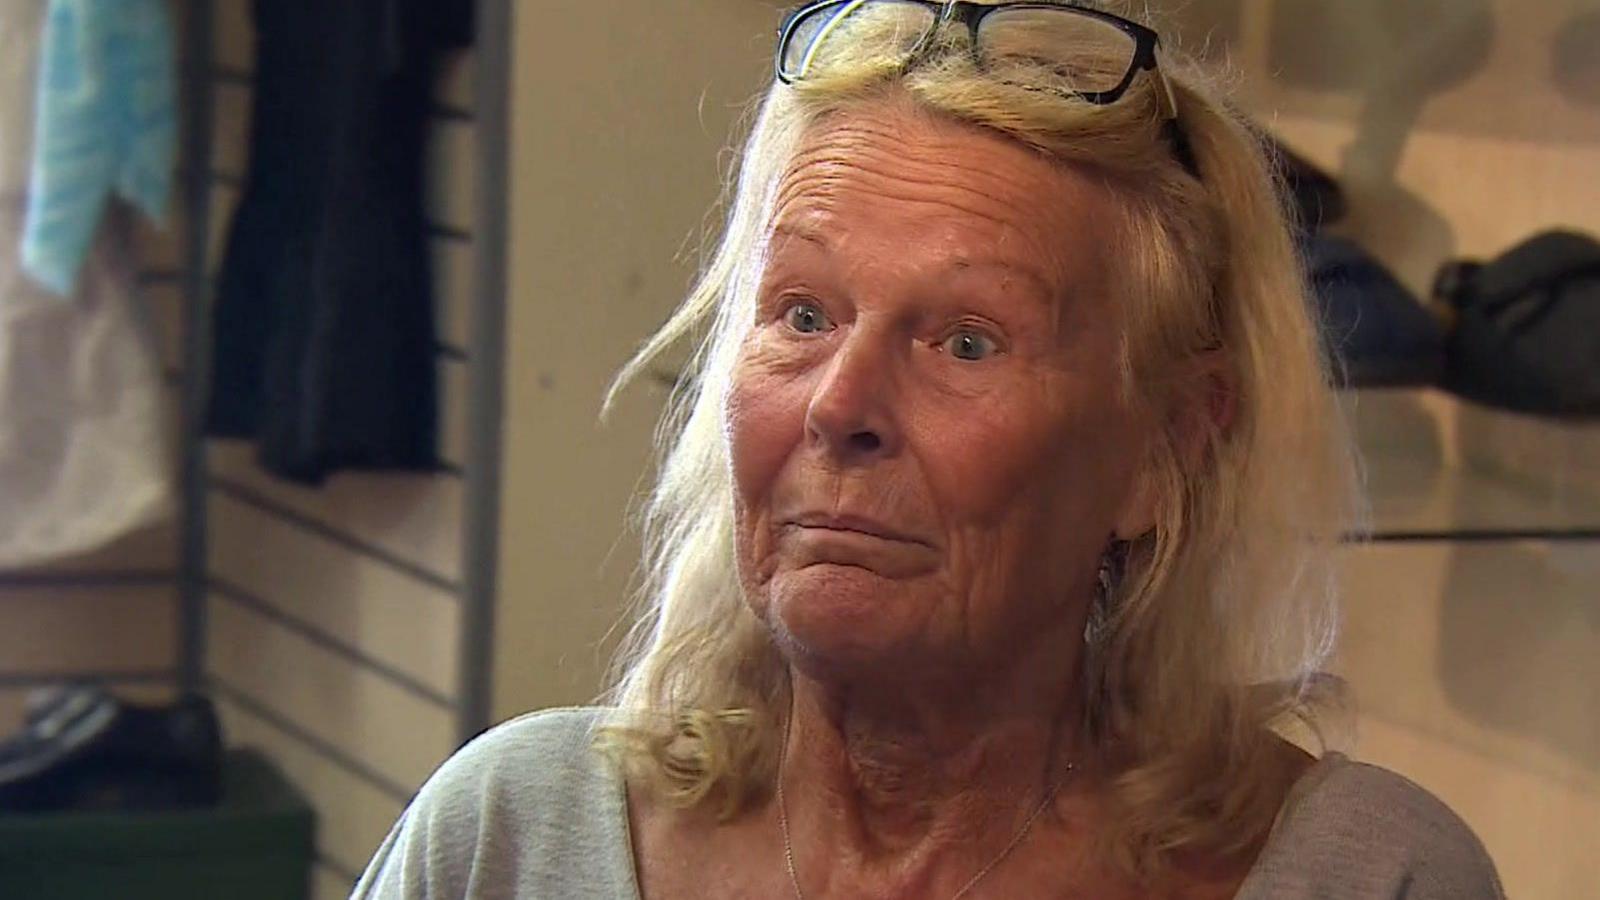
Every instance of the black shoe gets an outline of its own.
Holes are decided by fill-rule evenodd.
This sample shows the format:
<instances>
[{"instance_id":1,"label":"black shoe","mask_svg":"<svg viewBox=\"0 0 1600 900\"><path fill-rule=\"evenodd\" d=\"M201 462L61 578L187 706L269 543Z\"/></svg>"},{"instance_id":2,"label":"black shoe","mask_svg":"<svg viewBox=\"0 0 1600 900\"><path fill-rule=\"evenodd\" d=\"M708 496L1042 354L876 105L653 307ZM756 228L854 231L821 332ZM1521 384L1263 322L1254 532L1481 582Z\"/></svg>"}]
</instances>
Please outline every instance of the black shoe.
<instances>
[{"instance_id":1,"label":"black shoe","mask_svg":"<svg viewBox=\"0 0 1600 900\"><path fill-rule=\"evenodd\" d=\"M0 812L32 812L77 810L153 810L215 805L220 796L221 752L220 728L210 700L189 692L169 706L140 706L126 703L96 688L75 688L50 698L30 711L29 720L21 732L0 743Z\"/></svg>"},{"instance_id":2,"label":"black shoe","mask_svg":"<svg viewBox=\"0 0 1600 900\"><path fill-rule=\"evenodd\" d=\"M1561 418L1600 419L1600 242L1589 235L1558 229L1534 235L1491 261L1458 260L1445 265L1437 276L1434 289L1435 300L1453 311L1455 319L1448 341L1444 386L1464 397L1488 406Z\"/></svg>"},{"instance_id":3,"label":"black shoe","mask_svg":"<svg viewBox=\"0 0 1600 900\"><path fill-rule=\"evenodd\" d=\"M73 718L97 701L103 690L91 685L65 683L45 686L30 691L24 698L24 722L31 725L64 709L73 711L66 714Z\"/></svg>"}]
</instances>

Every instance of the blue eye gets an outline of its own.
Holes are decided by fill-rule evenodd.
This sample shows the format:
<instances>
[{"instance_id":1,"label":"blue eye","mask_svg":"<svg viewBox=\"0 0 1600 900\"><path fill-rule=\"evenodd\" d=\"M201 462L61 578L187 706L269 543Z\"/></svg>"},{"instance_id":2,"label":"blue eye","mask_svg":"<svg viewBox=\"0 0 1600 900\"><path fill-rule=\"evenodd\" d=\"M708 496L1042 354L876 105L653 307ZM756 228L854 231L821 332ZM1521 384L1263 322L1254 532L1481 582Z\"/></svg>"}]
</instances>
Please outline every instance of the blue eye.
<instances>
[{"instance_id":1,"label":"blue eye","mask_svg":"<svg viewBox=\"0 0 1600 900\"><path fill-rule=\"evenodd\" d=\"M956 358L971 361L980 361L999 351L995 341L982 333L969 329L961 329L946 339L940 346Z\"/></svg>"},{"instance_id":2,"label":"blue eye","mask_svg":"<svg viewBox=\"0 0 1600 900\"><path fill-rule=\"evenodd\" d=\"M799 302L789 307L786 311L784 317L787 324L796 331L803 333L814 333L826 330L831 327L825 314L817 304L810 302Z\"/></svg>"}]
</instances>

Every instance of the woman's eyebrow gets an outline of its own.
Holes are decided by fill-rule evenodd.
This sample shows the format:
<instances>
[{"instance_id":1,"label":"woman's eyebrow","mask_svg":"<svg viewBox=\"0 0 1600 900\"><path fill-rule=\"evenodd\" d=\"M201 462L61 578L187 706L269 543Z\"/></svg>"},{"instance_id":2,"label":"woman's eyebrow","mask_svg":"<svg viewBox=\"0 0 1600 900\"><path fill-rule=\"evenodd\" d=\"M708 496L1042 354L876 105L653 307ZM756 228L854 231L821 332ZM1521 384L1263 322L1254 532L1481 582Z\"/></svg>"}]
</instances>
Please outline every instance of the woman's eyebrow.
<instances>
[{"instance_id":1,"label":"woman's eyebrow","mask_svg":"<svg viewBox=\"0 0 1600 900\"><path fill-rule=\"evenodd\" d=\"M771 234L774 244L780 236L786 238L797 238L813 244L824 250L831 250L831 244L825 233L797 223L779 222L773 226Z\"/></svg>"},{"instance_id":2,"label":"woman's eyebrow","mask_svg":"<svg viewBox=\"0 0 1600 900\"><path fill-rule=\"evenodd\" d=\"M1017 275L1032 283L1034 290L1028 291L1044 302L1048 302L1057 294L1057 288L1042 272L1035 267L1018 260L999 257L981 257L959 256L950 260L949 267L957 271L968 271L976 269L998 269L1007 273Z\"/></svg>"},{"instance_id":3,"label":"woman's eyebrow","mask_svg":"<svg viewBox=\"0 0 1600 900\"><path fill-rule=\"evenodd\" d=\"M952 257L944 266L955 271L968 271L976 269L995 269L1018 276L1031 283L1030 290L1024 291L1047 306L1052 305L1057 292L1056 286L1036 267L1022 260L1009 257L964 254ZM834 246L827 232L809 227L802 223L781 221L772 227L768 250L768 256L790 240L798 239L830 253Z\"/></svg>"}]
</instances>

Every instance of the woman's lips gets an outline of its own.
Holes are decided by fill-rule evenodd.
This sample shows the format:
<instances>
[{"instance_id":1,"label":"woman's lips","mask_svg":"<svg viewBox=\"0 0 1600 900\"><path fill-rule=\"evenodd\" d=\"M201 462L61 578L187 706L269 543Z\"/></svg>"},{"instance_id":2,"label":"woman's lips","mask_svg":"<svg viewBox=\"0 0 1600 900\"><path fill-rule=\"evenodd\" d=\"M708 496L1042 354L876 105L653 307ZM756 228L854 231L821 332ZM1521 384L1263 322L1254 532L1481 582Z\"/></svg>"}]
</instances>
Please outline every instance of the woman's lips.
<instances>
[{"instance_id":1,"label":"woman's lips","mask_svg":"<svg viewBox=\"0 0 1600 900\"><path fill-rule=\"evenodd\" d=\"M787 524L799 528L824 530L860 534L885 540L931 546L929 542L867 517L851 515L813 513L797 516Z\"/></svg>"},{"instance_id":2,"label":"woman's lips","mask_svg":"<svg viewBox=\"0 0 1600 900\"><path fill-rule=\"evenodd\" d=\"M905 577L929 571L934 562L932 548L925 542L890 532L891 536L866 529L882 527L867 523L854 522L855 527L848 527L835 520L834 524L823 525L794 522L782 530L787 559L797 567L824 564L855 566L888 577Z\"/></svg>"}]
</instances>

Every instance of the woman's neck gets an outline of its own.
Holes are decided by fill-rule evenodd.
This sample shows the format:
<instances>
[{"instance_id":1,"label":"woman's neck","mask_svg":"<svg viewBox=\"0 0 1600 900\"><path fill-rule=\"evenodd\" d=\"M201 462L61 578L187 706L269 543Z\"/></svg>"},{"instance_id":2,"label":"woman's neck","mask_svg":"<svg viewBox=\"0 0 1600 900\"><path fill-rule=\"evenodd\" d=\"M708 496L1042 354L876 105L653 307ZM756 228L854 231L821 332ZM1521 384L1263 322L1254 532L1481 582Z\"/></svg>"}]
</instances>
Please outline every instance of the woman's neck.
<instances>
[{"instance_id":1,"label":"woman's neck","mask_svg":"<svg viewBox=\"0 0 1600 900\"><path fill-rule=\"evenodd\" d=\"M1082 710L1070 669L1044 678L984 686L967 682L958 690L916 692L903 689L862 689L823 684L796 674L781 771L795 861L812 884L871 885L882 894L951 893L1001 852L1074 766Z\"/></svg>"}]
</instances>

